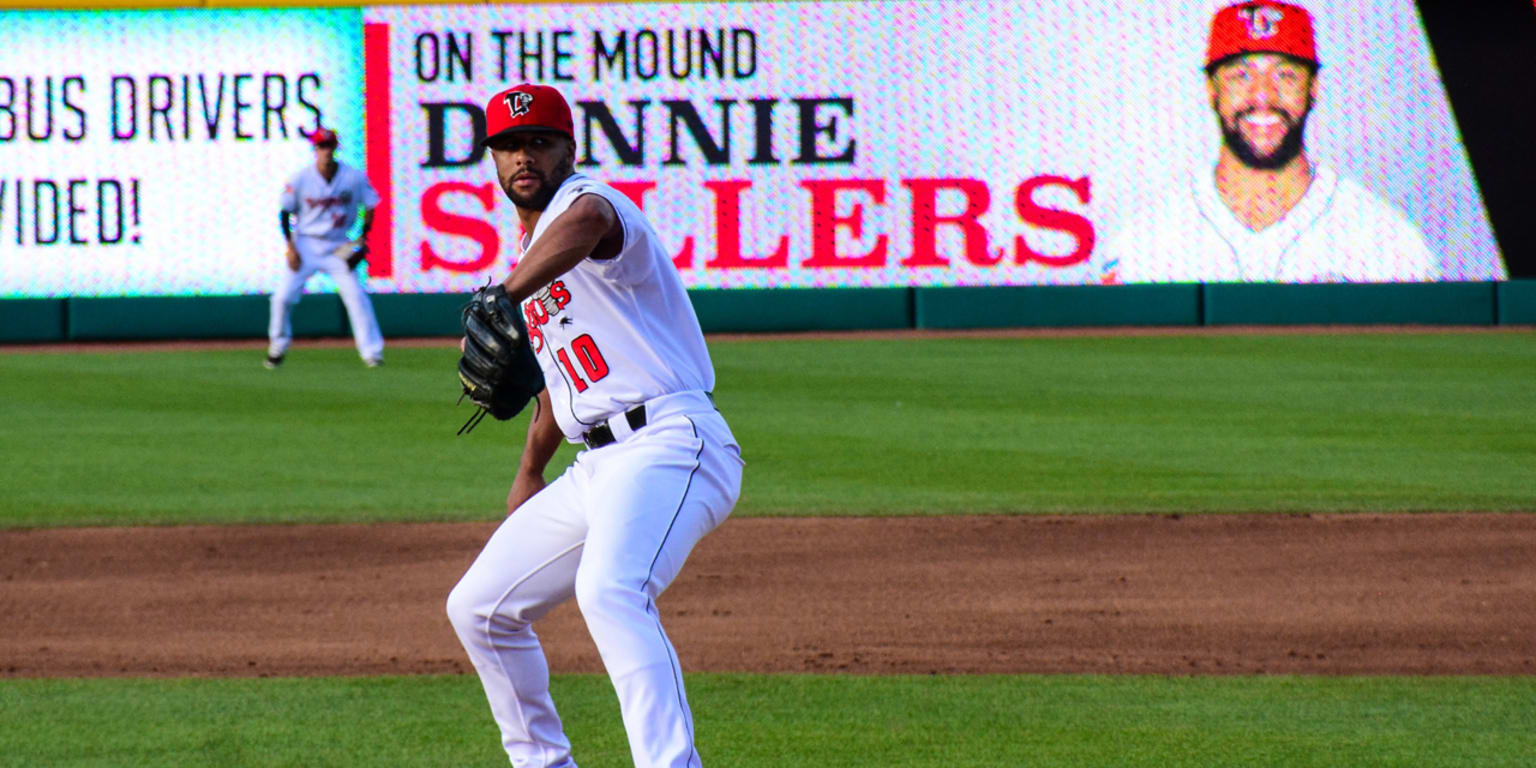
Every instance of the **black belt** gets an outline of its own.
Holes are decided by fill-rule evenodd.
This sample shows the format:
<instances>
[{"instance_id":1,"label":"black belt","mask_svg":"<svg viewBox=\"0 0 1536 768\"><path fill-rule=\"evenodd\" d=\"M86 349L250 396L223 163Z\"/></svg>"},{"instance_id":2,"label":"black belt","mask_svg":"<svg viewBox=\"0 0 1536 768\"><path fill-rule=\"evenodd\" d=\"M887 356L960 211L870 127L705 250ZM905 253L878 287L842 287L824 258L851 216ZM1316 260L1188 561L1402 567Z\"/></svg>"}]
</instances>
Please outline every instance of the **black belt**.
<instances>
[{"instance_id":1,"label":"black belt","mask_svg":"<svg viewBox=\"0 0 1536 768\"><path fill-rule=\"evenodd\" d=\"M612 430L606 421L584 433L582 439L589 448L599 448L617 442ZM638 430L646 425L647 421L645 406L641 404L634 407L625 412L625 419L632 430Z\"/></svg>"}]
</instances>

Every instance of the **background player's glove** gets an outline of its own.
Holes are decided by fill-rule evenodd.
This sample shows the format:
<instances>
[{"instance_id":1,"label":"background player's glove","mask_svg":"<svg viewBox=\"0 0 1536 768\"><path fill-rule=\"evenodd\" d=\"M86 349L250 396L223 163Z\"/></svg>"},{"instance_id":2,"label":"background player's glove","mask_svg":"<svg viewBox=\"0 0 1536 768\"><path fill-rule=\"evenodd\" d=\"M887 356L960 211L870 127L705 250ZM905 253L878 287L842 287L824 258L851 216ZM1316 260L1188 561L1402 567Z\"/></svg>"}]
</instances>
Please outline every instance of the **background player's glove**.
<instances>
[{"instance_id":1,"label":"background player's glove","mask_svg":"<svg viewBox=\"0 0 1536 768\"><path fill-rule=\"evenodd\" d=\"M458 432L463 434L473 429L487 412L499 420L512 419L545 387L542 370L529 342L521 312L500 283L478 289L462 312L465 339L458 369L463 391L460 400L467 397L479 408Z\"/></svg>"},{"instance_id":2,"label":"background player's glove","mask_svg":"<svg viewBox=\"0 0 1536 768\"><path fill-rule=\"evenodd\" d=\"M334 255L346 262L348 269L354 269L368 256L368 246L365 238L360 238L355 240L350 240L340 245L333 251Z\"/></svg>"}]
</instances>

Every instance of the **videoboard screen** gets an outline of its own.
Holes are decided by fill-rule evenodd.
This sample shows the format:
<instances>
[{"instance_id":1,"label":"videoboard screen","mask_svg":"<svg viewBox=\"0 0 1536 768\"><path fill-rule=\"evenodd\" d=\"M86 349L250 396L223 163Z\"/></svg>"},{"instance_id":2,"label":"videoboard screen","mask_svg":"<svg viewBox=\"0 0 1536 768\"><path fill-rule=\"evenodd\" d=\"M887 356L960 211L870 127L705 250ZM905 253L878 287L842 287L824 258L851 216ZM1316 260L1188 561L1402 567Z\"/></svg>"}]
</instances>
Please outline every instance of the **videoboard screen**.
<instances>
[{"instance_id":1,"label":"videoboard screen","mask_svg":"<svg viewBox=\"0 0 1536 768\"><path fill-rule=\"evenodd\" d=\"M0 150L9 199L0 199L0 296L262 293L282 262L275 201L285 179L310 158L296 127L322 118L342 131L342 161L364 165L384 200L366 280L374 292L462 292L504 275L516 263L517 220L480 148L486 99L519 81L559 87L574 109L578 172L611 183L640 203L667 242L689 288L849 287L1245 281L1297 282L1503 280L1506 271L1418 14L1409 0L1337 0L1231 9L1209 1L1046 0L1021 13L1015 1L395 6L324 12L195 12L148 14L7 14L32 54L0 50ZM184 76L247 72L246 138L203 136L207 100L174 98ZM59 18L113 30L96 47L132 51L94 64L44 54ZM20 84L52 76L62 124L51 141L30 138ZM139 88L138 138L118 140L111 106L118 75L133 76ZM137 180L139 199L114 230L115 187L67 184L96 177ZM253 84L270 73L290 83L279 112ZM297 91L305 72L319 76L323 89ZM149 80L157 73L171 79L169 100ZM99 218L105 222L93 240L77 231ZM211 18L214 32L189 32ZM99 197L95 212L75 209Z\"/></svg>"},{"instance_id":2,"label":"videoboard screen","mask_svg":"<svg viewBox=\"0 0 1536 768\"><path fill-rule=\"evenodd\" d=\"M99 296L243 294L270 291L284 254L276 215L284 180L307 161L306 134L322 123L341 131L343 159L363 159L360 12L352 9L283 11L3 12L4 45L0 45L0 296Z\"/></svg>"}]
</instances>

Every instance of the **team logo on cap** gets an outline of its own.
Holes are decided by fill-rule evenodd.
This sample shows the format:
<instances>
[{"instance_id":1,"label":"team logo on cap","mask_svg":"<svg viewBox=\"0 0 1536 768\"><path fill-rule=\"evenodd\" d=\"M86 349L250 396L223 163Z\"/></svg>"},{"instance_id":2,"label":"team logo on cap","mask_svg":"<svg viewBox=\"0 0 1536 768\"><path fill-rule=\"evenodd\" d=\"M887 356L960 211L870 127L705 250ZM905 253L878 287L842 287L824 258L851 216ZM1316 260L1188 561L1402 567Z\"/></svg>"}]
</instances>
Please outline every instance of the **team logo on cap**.
<instances>
[{"instance_id":1,"label":"team logo on cap","mask_svg":"<svg viewBox=\"0 0 1536 768\"><path fill-rule=\"evenodd\" d=\"M1278 8L1268 6L1259 5L1239 9L1238 14L1246 25L1250 38L1256 40L1267 39L1277 34L1279 21L1284 17L1283 11Z\"/></svg>"},{"instance_id":2,"label":"team logo on cap","mask_svg":"<svg viewBox=\"0 0 1536 768\"><path fill-rule=\"evenodd\" d=\"M514 91L505 95L504 99L511 117L517 117L529 113L534 96L529 93L521 91Z\"/></svg>"}]
</instances>

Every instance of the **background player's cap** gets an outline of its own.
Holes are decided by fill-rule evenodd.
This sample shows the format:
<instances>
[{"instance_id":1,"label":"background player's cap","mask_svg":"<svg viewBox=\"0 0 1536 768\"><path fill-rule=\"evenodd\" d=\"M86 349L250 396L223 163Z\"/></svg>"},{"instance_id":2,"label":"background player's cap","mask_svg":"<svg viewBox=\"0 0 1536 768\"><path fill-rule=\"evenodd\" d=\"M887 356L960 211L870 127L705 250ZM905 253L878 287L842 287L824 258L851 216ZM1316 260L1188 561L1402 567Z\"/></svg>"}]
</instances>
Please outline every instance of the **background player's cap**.
<instances>
[{"instance_id":1,"label":"background player's cap","mask_svg":"<svg viewBox=\"0 0 1536 768\"><path fill-rule=\"evenodd\" d=\"M490 141L503 134L523 131L544 130L560 132L574 140L572 113L566 101L559 91L552 87L525 83L498 93L489 100L486 107L487 136L481 145L487 145Z\"/></svg>"},{"instance_id":2,"label":"background player's cap","mask_svg":"<svg viewBox=\"0 0 1536 768\"><path fill-rule=\"evenodd\" d=\"M337 133L333 130L325 128L317 128L309 137L312 145L316 147L322 147L326 146L333 147L337 146L339 142Z\"/></svg>"},{"instance_id":3,"label":"background player's cap","mask_svg":"<svg viewBox=\"0 0 1536 768\"><path fill-rule=\"evenodd\" d=\"M1312 17L1304 8L1289 3L1261 0L1257 2L1244 2L1226 7L1217 12L1212 21L1209 45L1206 57L1206 69L1209 70L1229 58L1250 53L1278 53L1318 65Z\"/></svg>"}]
</instances>

